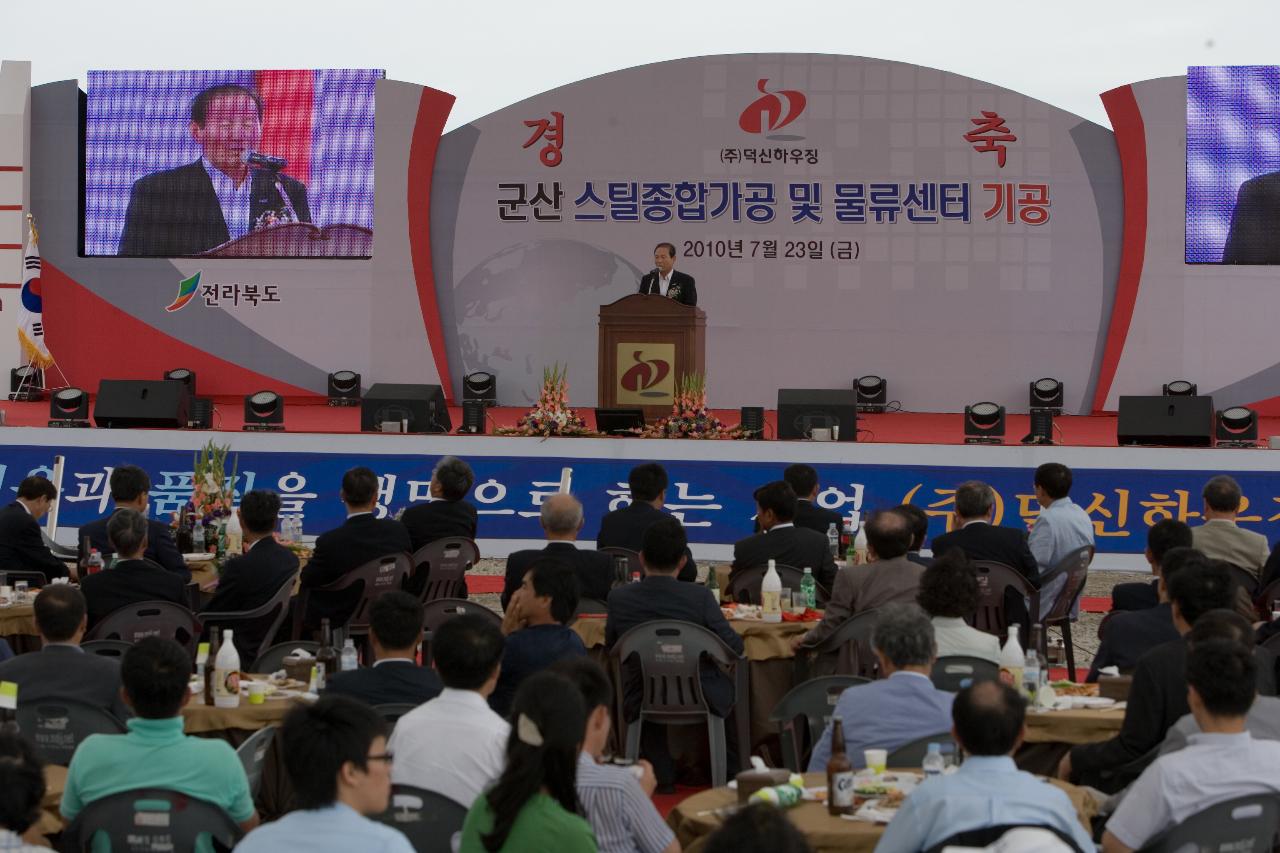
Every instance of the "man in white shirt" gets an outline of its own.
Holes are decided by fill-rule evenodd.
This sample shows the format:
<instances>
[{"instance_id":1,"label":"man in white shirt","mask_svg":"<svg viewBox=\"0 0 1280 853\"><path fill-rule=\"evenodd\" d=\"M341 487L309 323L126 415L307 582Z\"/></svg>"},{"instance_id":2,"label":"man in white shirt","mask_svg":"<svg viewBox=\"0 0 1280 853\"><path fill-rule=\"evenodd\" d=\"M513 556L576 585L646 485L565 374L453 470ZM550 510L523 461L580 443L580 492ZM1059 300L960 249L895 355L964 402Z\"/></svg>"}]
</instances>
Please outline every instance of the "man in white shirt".
<instances>
[{"instance_id":1,"label":"man in white shirt","mask_svg":"<svg viewBox=\"0 0 1280 853\"><path fill-rule=\"evenodd\" d=\"M392 783L413 786L441 794L468 808L478 796L497 779L505 765L505 751L510 732L509 724L489 708L488 698L497 684L504 644L499 626L481 615L464 613L443 624L432 639L433 662L445 688L439 695L399 719L387 747L396 758L392 770Z\"/></svg>"},{"instance_id":2,"label":"man in white shirt","mask_svg":"<svg viewBox=\"0 0 1280 853\"><path fill-rule=\"evenodd\" d=\"M1073 479L1071 469L1060 463L1051 462L1040 465L1035 472L1033 484L1035 495L1042 509L1029 533L1028 544L1039 566L1042 577L1046 575L1071 553L1082 547L1094 545L1094 527L1084 509L1073 502L1069 495ZM1066 583L1066 575L1050 580L1041 590L1040 618L1048 614Z\"/></svg>"}]
</instances>

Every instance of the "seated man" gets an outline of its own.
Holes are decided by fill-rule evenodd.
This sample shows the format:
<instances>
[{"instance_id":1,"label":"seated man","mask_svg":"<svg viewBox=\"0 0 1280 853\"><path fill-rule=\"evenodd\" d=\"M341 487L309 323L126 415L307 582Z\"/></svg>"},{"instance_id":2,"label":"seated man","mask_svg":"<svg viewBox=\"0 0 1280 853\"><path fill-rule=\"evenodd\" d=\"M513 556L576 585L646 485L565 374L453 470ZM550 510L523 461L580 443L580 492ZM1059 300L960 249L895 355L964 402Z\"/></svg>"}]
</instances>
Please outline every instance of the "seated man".
<instances>
[{"instance_id":1,"label":"seated man","mask_svg":"<svg viewBox=\"0 0 1280 853\"><path fill-rule=\"evenodd\" d=\"M920 579L925 570L920 564L907 559L906 554L913 538L908 517L894 510L873 512L864 523L867 540L869 563L848 565L839 570L832 593L821 622L807 633L793 638L792 647L817 645L832 634L854 614L896 602L911 602L915 600Z\"/></svg>"},{"instance_id":2,"label":"seated man","mask_svg":"<svg viewBox=\"0 0 1280 853\"><path fill-rule=\"evenodd\" d=\"M919 604L931 618L934 631L938 657L963 656L985 659L995 664L999 663L1000 645L997 637L973 628L964 620L974 614L977 608L979 589L975 572L961 551L955 549L937 557L921 576L917 599Z\"/></svg>"},{"instance_id":3,"label":"seated man","mask_svg":"<svg viewBox=\"0 0 1280 853\"><path fill-rule=\"evenodd\" d=\"M925 557L920 554L928 537L929 517L920 507L908 503L897 506L894 510L904 515L908 520L909 526L912 532L912 544L906 555L909 560L918 563L927 568L938 555L936 554L931 558Z\"/></svg>"},{"instance_id":4,"label":"seated man","mask_svg":"<svg viewBox=\"0 0 1280 853\"><path fill-rule=\"evenodd\" d=\"M190 604L186 591L186 580L143 558L147 545L148 520L133 509L120 509L108 520L108 536L118 559L113 568L85 577L81 583L81 589L87 602L88 624L90 630L106 616L123 606L148 601L164 600L186 607Z\"/></svg>"},{"instance_id":5,"label":"seated man","mask_svg":"<svg viewBox=\"0 0 1280 853\"><path fill-rule=\"evenodd\" d=\"M179 576L185 581L190 581L190 572L177 548L167 523L148 517L150 480L146 471L136 465L122 465L113 469L109 481L110 493L115 506L113 514L123 509L134 509L148 519L148 545L144 558ZM96 548L103 557L105 564L109 565L114 551L107 534L109 515L81 526L78 531L77 540L79 563L83 564L88 555L85 545L86 539L90 548Z\"/></svg>"},{"instance_id":6,"label":"seated man","mask_svg":"<svg viewBox=\"0 0 1280 853\"><path fill-rule=\"evenodd\" d=\"M833 523L838 534L842 531L843 519L839 513L817 506L816 500L820 490L818 473L812 466L805 464L792 464L783 471L783 481L790 485L797 497L794 523L796 527L811 529L826 537ZM761 527L758 518L753 532L761 532Z\"/></svg>"},{"instance_id":7,"label":"seated man","mask_svg":"<svg viewBox=\"0 0 1280 853\"><path fill-rule=\"evenodd\" d=\"M1121 611L1107 618L1102 628L1100 643L1087 679L1091 683L1097 681L1100 669L1107 666L1115 666L1124 674L1130 673L1144 654L1159 645L1178 639L1179 633L1173 622L1168 586L1174 576L1189 565L1204 565L1208 561L1193 548L1174 548L1165 554L1157 583L1160 587L1160 600L1156 607L1131 611Z\"/></svg>"},{"instance_id":8,"label":"seated man","mask_svg":"<svg viewBox=\"0 0 1280 853\"><path fill-rule=\"evenodd\" d=\"M1224 560L1259 577L1269 557L1270 547L1266 537L1259 533L1238 527L1236 520L1243 498L1240 486L1231 476L1219 475L1209 480L1202 491L1205 524L1192 529L1193 546L1211 559Z\"/></svg>"},{"instance_id":9,"label":"seated man","mask_svg":"<svg viewBox=\"0 0 1280 853\"><path fill-rule=\"evenodd\" d=\"M139 788L157 788L176 791L220 807L246 831L257 825L258 821L245 772L233 749L225 740L185 736L181 711L192 695L188 685L193 662L187 650L171 640L149 636L136 643L123 657L121 671L125 701L137 715L128 721L127 735L91 735L78 746L69 768L59 811L68 823L74 820L86 805L113 794Z\"/></svg>"},{"instance_id":10,"label":"seated man","mask_svg":"<svg viewBox=\"0 0 1280 853\"><path fill-rule=\"evenodd\" d=\"M596 539L596 546L600 549L613 547L624 548L638 553L641 549L644 533L653 522L669 516L663 510L668 482L667 472L659 463L643 463L631 469L628 479L631 502L627 505L611 511L603 517ZM697 567L691 553L687 549L685 564L679 575L680 580L695 581L697 577Z\"/></svg>"},{"instance_id":11,"label":"seated man","mask_svg":"<svg viewBox=\"0 0 1280 853\"><path fill-rule=\"evenodd\" d=\"M549 668L574 683L582 694L588 713L587 725L577 769L576 784L578 798L592 827L600 853L679 853L681 846L651 800L656 784L651 765L642 760L637 765L643 771L639 778L628 768L602 763L610 736L613 689L604 670L592 660L584 657L562 660Z\"/></svg>"},{"instance_id":12,"label":"seated man","mask_svg":"<svg viewBox=\"0 0 1280 853\"><path fill-rule=\"evenodd\" d=\"M412 547L408 532L400 522L390 518L378 519L374 514L379 487L376 474L368 467L355 467L344 473L340 495L347 509L347 520L343 525L320 535L316 540L313 554L301 573L300 589L310 590L337 581L353 570L373 560L396 553L409 553ZM348 592L315 592L310 594L310 601L304 624L307 630L314 631L319 627L322 618L329 618L333 627L345 625L357 603L357 598Z\"/></svg>"},{"instance_id":13,"label":"seated man","mask_svg":"<svg viewBox=\"0 0 1280 853\"><path fill-rule=\"evenodd\" d=\"M954 738L965 752L965 760L956 773L925 780L904 802L876 845L876 853L915 853L935 847L958 833L1004 825L1044 825L1071 839L1079 851L1093 851L1094 844L1078 818L1075 808L1065 792L1016 767L1013 756L1026 736L1026 700L1010 686L994 681L982 681L962 689L956 696L952 710Z\"/></svg>"},{"instance_id":14,"label":"seated man","mask_svg":"<svg viewBox=\"0 0 1280 853\"><path fill-rule=\"evenodd\" d=\"M670 619L693 623L713 631L735 654L742 655L744 648L743 640L728 623L712 593L705 586L678 582L677 576L684 563L687 541L684 528L676 518L666 518L655 522L646 530L640 557L646 573L642 582L619 586L609 594L606 627L606 648L610 649L631 629L645 622ZM666 745L666 727L648 723L642 730L641 752L653 763L660 788L666 790L674 785L675 769ZM733 683L711 661L703 660L700 667L700 678L704 695L713 712L727 717L734 705ZM625 691L623 713L632 721L638 714L641 697L638 663L623 662ZM735 744L727 725L731 756ZM729 767L737 766L730 760Z\"/></svg>"},{"instance_id":15,"label":"seated man","mask_svg":"<svg viewBox=\"0 0 1280 853\"><path fill-rule=\"evenodd\" d=\"M607 598L613 582L613 566L609 555L593 550L577 548L574 543L584 524L583 507L576 497L566 494L555 494L546 498L540 509L540 522L549 545L540 550L523 550L512 553L507 559L504 586L500 599L503 609L507 610L512 597L523 584L526 573L534 563L549 558L569 567L578 580L580 596L603 601Z\"/></svg>"},{"instance_id":16,"label":"seated man","mask_svg":"<svg viewBox=\"0 0 1280 853\"><path fill-rule=\"evenodd\" d=\"M1166 554L1176 548L1189 548L1193 545L1191 528L1183 522L1176 519L1161 519L1149 528L1144 556L1154 577L1151 582L1132 582L1117 584L1112 588L1112 611L1138 610L1155 607L1160 603L1159 594L1161 567Z\"/></svg>"},{"instance_id":17,"label":"seated man","mask_svg":"<svg viewBox=\"0 0 1280 853\"><path fill-rule=\"evenodd\" d=\"M431 645L433 661L444 687L440 695L398 719L387 747L397 757L392 769L392 782L440 793L466 808L498 778L506 764L506 748L511 726L491 709L487 701L497 684L504 643L500 629L480 614L462 614L444 623L434 634Z\"/></svg>"},{"instance_id":18,"label":"seated man","mask_svg":"<svg viewBox=\"0 0 1280 853\"><path fill-rule=\"evenodd\" d=\"M0 665L0 681L15 682L19 687L18 699L22 705L52 699L74 700L109 711L123 722L130 714L120 695L120 667L117 660L84 652L80 646L87 624L85 599L79 590L68 584L47 585L36 597L33 608L35 625L42 642L41 650L12 658Z\"/></svg>"},{"instance_id":19,"label":"seated man","mask_svg":"<svg viewBox=\"0 0 1280 853\"><path fill-rule=\"evenodd\" d=\"M44 845L39 824L44 822L44 803L47 791L44 763L31 741L16 729L0 731L0 849L12 853L46 853L49 848ZM27 843L26 836L39 843Z\"/></svg>"},{"instance_id":20,"label":"seated man","mask_svg":"<svg viewBox=\"0 0 1280 853\"><path fill-rule=\"evenodd\" d=\"M734 544L734 557L731 569L731 577L742 571L766 565L769 559L798 569L811 568L816 582L828 590L832 590L836 572L835 562L826 535L810 529L796 527L797 497L791 486L784 481L775 481L756 489L753 496L757 507L756 520L763 532L741 539Z\"/></svg>"},{"instance_id":21,"label":"seated man","mask_svg":"<svg viewBox=\"0 0 1280 853\"><path fill-rule=\"evenodd\" d=\"M401 521L409 533L414 552L438 539L456 537L475 539L477 532L477 509L465 499L474 484L475 474L465 461L453 456L446 456L440 460L433 471L430 486L431 501L410 506L401 517Z\"/></svg>"},{"instance_id":22,"label":"seated man","mask_svg":"<svg viewBox=\"0 0 1280 853\"><path fill-rule=\"evenodd\" d=\"M1280 742L1255 740L1246 729L1246 716L1255 699L1257 666L1250 648L1239 643L1221 639L1196 642L1186 655L1187 701L1201 731L1190 736L1186 748L1157 758L1136 781L1106 825L1103 840L1104 853L1124 853L1142 848L1162 831L1218 803L1238 797L1259 794L1274 798L1280 791Z\"/></svg>"},{"instance_id":23,"label":"seated man","mask_svg":"<svg viewBox=\"0 0 1280 853\"><path fill-rule=\"evenodd\" d=\"M1085 510L1071 500L1069 494L1073 481L1071 469L1062 463L1050 462L1036 467L1033 483L1034 492L1041 509L1028 535L1028 545L1038 564L1042 576L1053 570L1069 555L1082 547L1094 545L1094 526ZM1039 619L1047 616L1066 585L1066 575L1054 579L1042 590ZM1078 609L1078 601L1073 604L1071 614L1073 619Z\"/></svg>"},{"instance_id":24,"label":"seated man","mask_svg":"<svg viewBox=\"0 0 1280 853\"><path fill-rule=\"evenodd\" d=\"M294 706L286 716L280 730L284 761L298 809L253 831L234 848L243 853L320 853L324 851L370 851L374 853L413 853L414 848L400 831L370 818L386 811L390 802L392 757L387 740L387 725L376 711L346 696L325 696L313 704L303 703Z\"/></svg>"},{"instance_id":25,"label":"seated man","mask_svg":"<svg viewBox=\"0 0 1280 853\"><path fill-rule=\"evenodd\" d=\"M443 687L435 670L417 665L417 653L423 630L423 607L418 598L405 591L393 590L381 595L372 602L369 611L370 640L375 660L372 667L339 672L328 678L325 693L348 695L374 706L385 704L420 704L437 696Z\"/></svg>"},{"instance_id":26,"label":"seated man","mask_svg":"<svg viewBox=\"0 0 1280 853\"><path fill-rule=\"evenodd\" d=\"M496 713L506 716L517 689L524 679L563 658L585 656L586 649L577 633L569 627L578 605L578 583L571 568L556 561L545 559L537 562L526 572L522 586L511 599L503 624L503 630L506 640L499 679L489 703Z\"/></svg>"},{"instance_id":27,"label":"seated man","mask_svg":"<svg viewBox=\"0 0 1280 853\"><path fill-rule=\"evenodd\" d=\"M953 694L936 689L930 679L935 653L933 628L923 610L913 604L890 604L880 610L872 638L872 645L885 677L880 680L849 688L842 692L831 716L843 719L847 756L856 769L865 766L864 749L880 748L891 752L916 740L950 731ZM813 749L807 772L825 772L831 749L831 726L829 722Z\"/></svg>"},{"instance_id":28,"label":"seated man","mask_svg":"<svg viewBox=\"0 0 1280 853\"><path fill-rule=\"evenodd\" d=\"M0 570L40 571L49 579L70 576L67 566L53 554L43 540L39 522L47 513L57 496L57 489L47 478L29 475L19 483L16 500L0 510Z\"/></svg>"}]
</instances>

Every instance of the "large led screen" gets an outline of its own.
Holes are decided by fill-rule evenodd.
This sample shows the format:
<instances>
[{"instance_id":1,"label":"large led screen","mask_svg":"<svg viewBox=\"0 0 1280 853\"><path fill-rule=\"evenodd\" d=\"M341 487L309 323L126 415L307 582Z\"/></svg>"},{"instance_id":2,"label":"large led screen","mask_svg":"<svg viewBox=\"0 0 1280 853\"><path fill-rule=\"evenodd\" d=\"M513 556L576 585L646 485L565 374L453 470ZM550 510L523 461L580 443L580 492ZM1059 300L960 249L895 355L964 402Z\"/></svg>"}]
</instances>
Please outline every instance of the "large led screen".
<instances>
[{"instance_id":1,"label":"large led screen","mask_svg":"<svg viewBox=\"0 0 1280 853\"><path fill-rule=\"evenodd\" d=\"M226 257L369 256L374 214L374 89L384 71L367 69L259 71L90 71L88 77L85 159L84 255L89 256L184 257L210 254Z\"/></svg>"}]
</instances>

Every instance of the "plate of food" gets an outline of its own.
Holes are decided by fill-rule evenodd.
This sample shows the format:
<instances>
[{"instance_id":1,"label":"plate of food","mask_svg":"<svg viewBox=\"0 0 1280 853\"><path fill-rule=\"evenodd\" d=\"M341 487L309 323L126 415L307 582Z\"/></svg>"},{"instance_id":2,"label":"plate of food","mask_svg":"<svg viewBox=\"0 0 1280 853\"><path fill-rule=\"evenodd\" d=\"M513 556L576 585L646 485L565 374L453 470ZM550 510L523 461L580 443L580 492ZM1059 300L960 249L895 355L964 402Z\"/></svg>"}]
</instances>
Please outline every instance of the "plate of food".
<instances>
[{"instance_id":1,"label":"plate of food","mask_svg":"<svg viewBox=\"0 0 1280 853\"><path fill-rule=\"evenodd\" d=\"M217 555L210 553L188 553L183 555L184 562L191 564L209 562L215 559Z\"/></svg>"},{"instance_id":2,"label":"plate of food","mask_svg":"<svg viewBox=\"0 0 1280 853\"><path fill-rule=\"evenodd\" d=\"M1064 680L1049 682L1057 697L1097 697L1099 689L1097 683L1080 683Z\"/></svg>"}]
</instances>

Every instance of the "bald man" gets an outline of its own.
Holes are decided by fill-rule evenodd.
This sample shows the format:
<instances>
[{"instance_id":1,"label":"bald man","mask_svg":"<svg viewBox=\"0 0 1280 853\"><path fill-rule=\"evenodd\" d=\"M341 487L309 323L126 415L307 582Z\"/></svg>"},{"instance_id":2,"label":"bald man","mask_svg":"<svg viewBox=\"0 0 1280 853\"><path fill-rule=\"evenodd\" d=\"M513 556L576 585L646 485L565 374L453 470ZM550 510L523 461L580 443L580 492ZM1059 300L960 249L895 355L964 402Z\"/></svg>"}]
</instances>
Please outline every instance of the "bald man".
<instances>
[{"instance_id":1,"label":"bald man","mask_svg":"<svg viewBox=\"0 0 1280 853\"><path fill-rule=\"evenodd\" d=\"M574 544L583 526L584 518L582 504L572 495L556 494L547 498L541 506L540 521L548 545L544 549L515 551L508 557L503 591L500 600L505 611L512 596L522 585L525 574L534 563L544 558L551 558L571 568L579 582L580 598L605 601L613 582L613 567L609 555L593 550L579 548Z\"/></svg>"}]
</instances>

